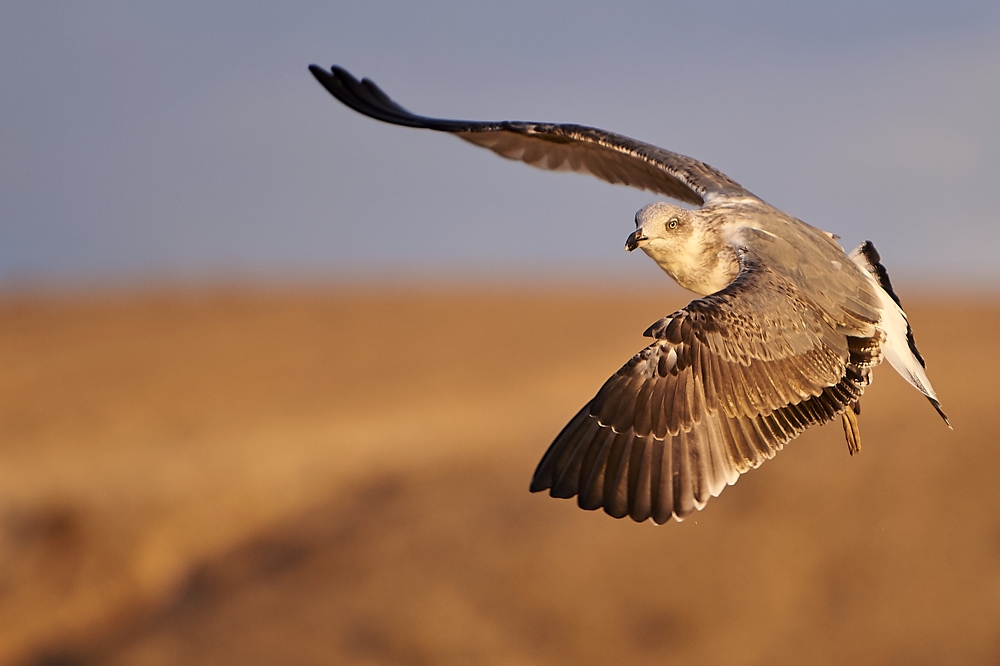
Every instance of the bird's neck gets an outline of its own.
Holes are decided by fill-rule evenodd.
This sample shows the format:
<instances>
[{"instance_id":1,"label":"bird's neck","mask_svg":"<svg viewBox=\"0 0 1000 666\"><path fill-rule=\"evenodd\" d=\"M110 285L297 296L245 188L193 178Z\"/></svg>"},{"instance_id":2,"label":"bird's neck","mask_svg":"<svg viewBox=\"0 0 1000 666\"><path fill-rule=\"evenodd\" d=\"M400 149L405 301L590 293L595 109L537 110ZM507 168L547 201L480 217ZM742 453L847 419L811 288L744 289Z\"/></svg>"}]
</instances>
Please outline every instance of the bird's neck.
<instances>
[{"instance_id":1,"label":"bird's neck","mask_svg":"<svg viewBox=\"0 0 1000 666\"><path fill-rule=\"evenodd\" d=\"M724 288L734 280L739 270L737 253L732 246L724 242L714 230L704 229L697 232L690 237L681 251L659 251L654 247L644 247L648 255L669 275L682 287L701 295L712 294Z\"/></svg>"}]
</instances>

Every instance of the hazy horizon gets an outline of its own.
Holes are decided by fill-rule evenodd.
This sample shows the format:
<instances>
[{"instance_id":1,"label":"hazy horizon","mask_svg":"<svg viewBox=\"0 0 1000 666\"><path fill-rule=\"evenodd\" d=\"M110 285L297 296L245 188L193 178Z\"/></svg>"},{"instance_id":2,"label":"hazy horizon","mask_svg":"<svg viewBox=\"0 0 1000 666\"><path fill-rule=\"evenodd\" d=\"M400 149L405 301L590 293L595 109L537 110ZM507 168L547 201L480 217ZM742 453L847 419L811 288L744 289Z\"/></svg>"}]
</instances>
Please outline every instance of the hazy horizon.
<instances>
[{"instance_id":1,"label":"hazy horizon","mask_svg":"<svg viewBox=\"0 0 1000 666\"><path fill-rule=\"evenodd\" d=\"M0 117L5 131L0 136L0 286L303 279L359 280L406 274L487 277L606 275L613 279L656 274L653 263L621 250L636 209L659 197L572 174L549 174L504 160L448 136L379 124L344 108L315 83L305 66L337 64L374 80L405 107L422 114L475 119L520 119L588 123L705 160L781 209L841 236L847 248L871 238L896 279L915 284L1000 286L1000 264L991 256L1000 234L988 195L1000 172L1000 7L990 3L892 2L807 6L775 1L749 8L739 3L596 5L508 4L502 13L454 3L320 3L223 5L182 2L166 6L108 2L82 4L8 3L0 11Z\"/></svg>"}]
</instances>

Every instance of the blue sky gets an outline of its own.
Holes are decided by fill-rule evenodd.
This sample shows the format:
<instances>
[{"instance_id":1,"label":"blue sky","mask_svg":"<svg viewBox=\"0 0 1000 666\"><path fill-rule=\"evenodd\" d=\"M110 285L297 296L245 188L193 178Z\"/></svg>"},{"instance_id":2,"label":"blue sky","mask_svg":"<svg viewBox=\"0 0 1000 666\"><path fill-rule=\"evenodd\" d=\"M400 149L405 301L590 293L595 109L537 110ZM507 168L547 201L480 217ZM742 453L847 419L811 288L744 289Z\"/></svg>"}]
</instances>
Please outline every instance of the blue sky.
<instances>
[{"instance_id":1,"label":"blue sky","mask_svg":"<svg viewBox=\"0 0 1000 666\"><path fill-rule=\"evenodd\" d=\"M635 212L652 196L572 174L551 174L507 161L448 136L379 124L341 107L309 76L306 65L336 63L374 80L405 107L422 114L475 119L520 119L589 124L622 133L707 161L777 207L842 236L845 246L873 239L893 274L911 280L1000 284L1000 263L994 257L1000 226L993 199L1000 173L1000 2L627 2L611 3L307 2L115 2L63 3L8 0L0 11L0 284L134 283L150 279L192 281L229 277L362 279L382 275L565 276L628 275L657 270L646 258L622 251Z\"/></svg>"}]
</instances>

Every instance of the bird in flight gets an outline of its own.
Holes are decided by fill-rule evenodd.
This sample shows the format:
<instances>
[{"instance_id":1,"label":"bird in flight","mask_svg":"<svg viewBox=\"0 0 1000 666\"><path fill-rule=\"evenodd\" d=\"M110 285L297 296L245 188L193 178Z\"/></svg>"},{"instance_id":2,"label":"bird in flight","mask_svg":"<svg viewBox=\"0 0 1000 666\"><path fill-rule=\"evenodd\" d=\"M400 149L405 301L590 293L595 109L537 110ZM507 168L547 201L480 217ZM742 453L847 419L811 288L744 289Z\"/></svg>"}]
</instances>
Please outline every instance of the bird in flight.
<instances>
[{"instance_id":1,"label":"bird in flight","mask_svg":"<svg viewBox=\"0 0 1000 666\"><path fill-rule=\"evenodd\" d=\"M413 114L397 104L369 79L359 81L342 68L310 66L311 73L336 99L357 112L388 123L447 132L508 158L549 170L570 170L650 191L696 207L686 208L660 201L642 208L635 216L636 227L626 241L626 250L641 249L681 286L702 296L650 326L643 334L653 341L629 360L566 425L542 457L531 482L531 492L548 490L554 498L576 497L581 508L659 524L687 517L749 470L759 466L808 427L841 417L850 454L860 451L859 400L883 358L926 397L950 427L927 376L906 317L875 248L869 240L848 254L835 237L771 206L716 169L694 159L603 130L579 125L505 121L483 122L431 118Z\"/></svg>"}]
</instances>

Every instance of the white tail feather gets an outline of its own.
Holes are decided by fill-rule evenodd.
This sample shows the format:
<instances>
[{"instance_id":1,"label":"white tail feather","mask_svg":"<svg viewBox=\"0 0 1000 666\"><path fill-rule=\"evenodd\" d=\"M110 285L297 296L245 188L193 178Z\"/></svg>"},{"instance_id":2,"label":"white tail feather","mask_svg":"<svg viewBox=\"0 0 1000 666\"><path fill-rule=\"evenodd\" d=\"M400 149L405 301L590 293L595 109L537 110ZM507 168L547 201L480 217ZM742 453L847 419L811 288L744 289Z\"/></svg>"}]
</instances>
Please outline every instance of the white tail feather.
<instances>
[{"instance_id":1,"label":"white tail feather","mask_svg":"<svg viewBox=\"0 0 1000 666\"><path fill-rule=\"evenodd\" d=\"M880 300L881 319L880 328L886 337L881 346L884 357L897 372L910 384L922 392L930 401L949 427L951 427L949 420L942 410L936 394L927 376L922 363L911 345L912 337L906 315L893 296L882 286L878 271L881 269L888 286L888 277L881 264L873 265L872 261L879 262L877 251L868 243L864 243L848 255L864 272L869 278ZM865 252L866 246L872 257Z\"/></svg>"},{"instance_id":2,"label":"white tail feather","mask_svg":"<svg viewBox=\"0 0 1000 666\"><path fill-rule=\"evenodd\" d=\"M929 398L937 400L936 394L925 372L924 368L911 350L907 339L908 325L905 313L876 281L874 285L881 300L882 319L881 327L887 338L882 346L885 358L900 375Z\"/></svg>"}]
</instances>

